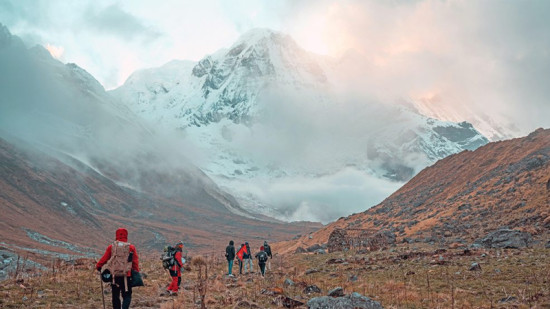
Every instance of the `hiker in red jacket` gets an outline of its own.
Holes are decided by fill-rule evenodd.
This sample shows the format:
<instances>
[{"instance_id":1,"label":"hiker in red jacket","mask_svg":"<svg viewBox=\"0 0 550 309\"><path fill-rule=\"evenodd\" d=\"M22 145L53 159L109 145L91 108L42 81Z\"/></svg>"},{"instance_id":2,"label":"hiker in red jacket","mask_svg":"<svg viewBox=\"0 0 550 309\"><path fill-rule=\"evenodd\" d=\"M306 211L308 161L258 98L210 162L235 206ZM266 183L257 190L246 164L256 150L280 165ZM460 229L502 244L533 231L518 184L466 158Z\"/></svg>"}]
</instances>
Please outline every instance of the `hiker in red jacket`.
<instances>
[{"instance_id":1,"label":"hiker in red jacket","mask_svg":"<svg viewBox=\"0 0 550 309\"><path fill-rule=\"evenodd\" d=\"M174 256L175 262L173 266L169 269L172 280L170 285L168 286L167 291L168 295L177 296L178 289L181 283L181 269L186 260L182 257L183 242L180 241L176 246L176 252Z\"/></svg>"},{"instance_id":2,"label":"hiker in red jacket","mask_svg":"<svg viewBox=\"0 0 550 309\"><path fill-rule=\"evenodd\" d=\"M113 274L111 285L112 289L112 301L113 309L128 309L130 305L132 292L130 282L131 270L138 271L139 273L139 266L137 250L134 245L128 243L128 231L123 228L119 228L116 232L116 241L112 244L108 246L102 258L97 262L96 269L101 272L103 266L107 263L106 269L109 269L110 273ZM119 277L114 275L117 271L118 266L115 266L117 258L120 256L125 268L125 269L122 273L126 272L126 276ZM123 300L121 306L120 294Z\"/></svg>"}]
</instances>

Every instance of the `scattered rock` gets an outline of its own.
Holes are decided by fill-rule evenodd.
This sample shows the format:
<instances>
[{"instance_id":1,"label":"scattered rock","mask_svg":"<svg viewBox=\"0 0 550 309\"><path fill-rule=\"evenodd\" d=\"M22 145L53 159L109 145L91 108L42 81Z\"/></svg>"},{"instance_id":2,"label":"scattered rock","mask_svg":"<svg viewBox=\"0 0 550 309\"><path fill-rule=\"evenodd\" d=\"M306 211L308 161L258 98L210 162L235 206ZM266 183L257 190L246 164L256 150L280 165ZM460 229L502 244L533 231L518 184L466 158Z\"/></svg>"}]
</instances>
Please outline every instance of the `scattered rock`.
<instances>
[{"instance_id":1,"label":"scattered rock","mask_svg":"<svg viewBox=\"0 0 550 309\"><path fill-rule=\"evenodd\" d=\"M322 292L320 288L318 286L314 285L309 285L311 286L307 286L303 291L304 294L320 293Z\"/></svg>"},{"instance_id":2,"label":"scattered rock","mask_svg":"<svg viewBox=\"0 0 550 309\"><path fill-rule=\"evenodd\" d=\"M319 244L315 244L311 246L306 249L307 252L314 252L320 249L323 249L321 245Z\"/></svg>"},{"instance_id":3,"label":"scattered rock","mask_svg":"<svg viewBox=\"0 0 550 309\"><path fill-rule=\"evenodd\" d=\"M357 275L353 274L355 275L352 275L349 277L349 281L352 282L356 282L358 279Z\"/></svg>"},{"instance_id":4,"label":"scattered rock","mask_svg":"<svg viewBox=\"0 0 550 309\"><path fill-rule=\"evenodd\" d=\"M318 273L319 271L318 269L312 268L314 269L309 269L305 271L306 276L307 275L315 273Z\"/></svg>"},{"instance_id":5,"label":"scattered rock","mask_svg":"<svg viewBox=\"0 0 550 309\"><path fill-rule=\"evenodd\" d=\"M479 263L474 262L470 265L472 266L468 269L471 271L481 271L481 267Z\"/></svg>"},{"instance_id":6,"label":"scattered rock","mask_svg":"<svg viewBox=\"0 0 550 309\"><path fill-rule=\"evenodd\" d=\"M513 302L517 301L517 298L513 296L509 296L504 298L503 298L498 301L500 303L506 303Z\"/></svg>"},{"instance_id":7,"label":"scattered rock","mask_svg":"<svg viewBox=\"0 0 550 309\"><path fill-rule=\"evenodd\" d=\"M268 295L272 296L279 295L283 294L284 292L282 288L274 287L275 288L262 289L260 293L264 295Z\"/></svg>"},{"instance_id":8,"label":"scattered rock","mask_svg":"<svg viewBox=\"0 0 550 309\"><path fill-rule=\"evenodd\" d=\"M310 299L307 303L308 309L323 309L327 308L336 309L344 309L348 308L361 309L381 309L383 308L380 303L354 292L350 295L339 297L334 298L329 296L317 297Z\"/></svg>"},{"instance_id":9,"label":"scattered rock","mask_svg":"<svg viewBox=\"0 0 550 309\"><path fill-rule=\"evenodd\" d=\"M514 230L503 228L496 231L490 233L485 237L476 241L475 244L478 244L486 248L511 248L516 249L521 248L528 247L532 240L531 234L526 232L522 232L518 230Z\"/></svg>"},{"instance_id":10,"label":"scattered rock","mask_svg":"<svg viewBox=\"0 0 550 309\"><path fill-rule=\"evenodd\" d=\"M253 302L245 301L247 300L242 300L238 302L237 302L233 308L247 308L256 309L260 309L263 308Z\"/></svg>"},{"instance_id":11,"label":"scattered rock","mask_svg":"<svg viewBox=\"0 0 550 309\"><path fill-rule=\"evenodd\" d=\"M344 263L344 259L338 258L334 258L327 260L326 264L340 264Z\"/></svg>"},{"instance_id":12,"label":"scattered rock","mask_svg":"<svg viewBox=\"0 0 550 309\"><path fill-rule=\"evenodd\" d=\"M283 295L280 295L273 300L273 304L278 306L282 306L286 308L295 308L304 305L304 303L293 299Z\"/></svg>"},{"instance_id":13,"label":"scattered rock","mask_svg":"<svg viewBox=\"0 0 550 309\"><path fill-rule=\"evenodd\" d=\"M283 286L288 287L294 286L295 284L291 279L287 278L287 280L286 278L283 284Z\"/></svg>"},{"instance_id":14,"label":"scattered rock","mask_svg":"<svg viewBox=\"0 0 550 309\"><path fill-rule=\"evenodd\" d=\"M326 254L326 251L323 249L318 249L313 252L316 254Z\"/></svg>"},{"instance_id":15,"label":"scattered rock","mask_svg":"<svg viewBox=\"0 0 550 309\"><path fill-rule=\"evenodd\" d=\"M328 292L328 296L333 297L343 297L345 295L342 287L336 287Z\"/></svg>"},{"instance_id":16,"label":"scattered rock","mask_svg":"<svg viewBox=\"0 0 550 309\"><path fill-rule=\"evenodd\" d=\"M294 253L296 254L305 253L307 252L304 248L300 247L298 247L295 251Z\"/></svg>"}]
</instances>

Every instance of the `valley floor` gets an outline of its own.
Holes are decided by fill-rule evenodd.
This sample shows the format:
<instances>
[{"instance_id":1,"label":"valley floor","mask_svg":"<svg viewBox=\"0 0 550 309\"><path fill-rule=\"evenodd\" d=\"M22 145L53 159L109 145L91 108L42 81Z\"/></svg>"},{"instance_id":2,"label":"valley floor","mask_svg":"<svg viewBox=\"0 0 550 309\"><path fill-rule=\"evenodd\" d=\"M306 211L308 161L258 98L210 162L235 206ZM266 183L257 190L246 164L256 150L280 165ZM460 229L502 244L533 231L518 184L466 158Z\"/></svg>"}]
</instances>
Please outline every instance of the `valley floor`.
<instances>
[{"instance_id":1,"label":"valley floor","mask_svg":"<svg viewBox=\"0 0 550 309\"><path fill-rule=\"evenodd\" d=\"M326 254L312 254L276 255L271 261L273 271L268 273L265 279L256 274L238 275L234 278L226 276L226 263L223 255L207 257L208 277L205 304L207 308L282 308L288 298L305 303L311 298L325 295L334 288L342 287L346 295L355 292L380 302L386 308L550 308L550 249L543 247L546 242L530 249L489 249L469 250L462 248L446 249L420 244L416 246L402 244L387 250L372 252L349 251ZM40 274L36 273L31 277L26 274L20 274L0 283L0 308L102 308L101 284L91 260L80 260L74 265L58 265ZM178 296L159 296L171 279L156 256L142 257L142 271L145 275L145 287L135 288L131 308L200 308L200 296L196 287L198 273L196 269L183 272L182 288ZM110 308L110 289L105 285L106 308ZM322 293L305 293L313 285L317 286ZM294 284L289 287L287 279ZM259 270L255 262L254 271Z\"/></svg>"}]
</instances>

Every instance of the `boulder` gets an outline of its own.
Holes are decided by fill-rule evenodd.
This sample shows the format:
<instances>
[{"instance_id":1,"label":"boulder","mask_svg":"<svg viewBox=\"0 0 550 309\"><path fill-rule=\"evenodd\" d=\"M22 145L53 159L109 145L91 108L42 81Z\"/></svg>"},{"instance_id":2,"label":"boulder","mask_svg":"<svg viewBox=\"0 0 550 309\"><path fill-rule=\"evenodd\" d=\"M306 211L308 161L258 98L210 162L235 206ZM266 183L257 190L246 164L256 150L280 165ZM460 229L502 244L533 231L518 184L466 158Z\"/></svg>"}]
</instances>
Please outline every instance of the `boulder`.
<instances>
[{"instance_id":1,"label":"boulder","mask_svg":"<svg viewBox=\"0 0 550 309\"><path fill-rule=\"evenodd\" d=\"M323 248L320 244L315 244L311 246L306 249L307 252L314 252L320 249L324 249Z\"/></svg>"},{"instance_id":2,"label":"boulder","mask_svg":"<svg viewBox=\"0 0 550 309\"><path fill-rule=\"evenodd\" d=\"M343 251L349 247L348 241L347 238L347 231L343 229L334 229L329 236L328 243L328 252L330 253L334 252Z\"/></svg>"},{"instance_id":3,"label":"boulder","mask_svg":"<svg viewBox=\"0 0 550 309\"><path fill-rule=\"evenodd\" d=\"M326 254L326 251L323 249L318 249L313 252L316 254Z\"/></svg>"},{"instance_id":4,"label":"boulder","mask_svg":"<svg viewBox=\"0 0 550 309\"><path fill-rule=\"evenodd\" d=\"M294 286L295 284L291 279L287 278L287 280L286 278L283 284L283 286L288 287Z\"/></svg>"},{"instance_id":5,"label":"boulder","mask_svg":"<svg viewBox=\"0 0 550 309\"><path fill-rule=\"evenodd\" d=\"M295 251L294 253L296 254L305 253L307 252L304 248L300 247L298 247Z\"/></svg>"},{"instance_id":6,"label":"boulder","mask_svg":"<svg viewBox=\"0 0 550 309\"><path fill-rule=\"evenodd\" d=\"M383 309L382 305L378 302L354 292L352 294L341 297L331 297L329 296L317 297L310 299L307 303L308 309L323 309L327 308L336 309L345 309L349 308L360 309Z\"/></svg>"},{"instance_id":7,"label":"boulder","mask_svg":"<svg viewBox=\"0 0 550 309\"><path fill-rule=\"evenodd\" d=\"M320 293L322 292L320 288L318 286L314 285L309 285L311 286L307 286L303 291L304 294Z\"/></svg>"},{"instance_id":8,"label":"boulder","mask_svg":"<svg viewBox=\"0 0 550 309\"><path fill-rule=\"evenodd\" d=\"M481 267L479 263L473 262L475 263L472 263L470 268L468 269L471 271L481 271Z\"/></svg>"},{"instance_id":9,"label":"boulder","mask_svg":"<svg viewBox=\"0 0 550 309\"><path fill-rule=\"evenodd\" d=\"M531 234L526 232L522 232L518 230L513 230L504 228L490 233L485 237L476 241L475 244L478 244L486 248L511 248L515 249L524 248L529 246L532 240Z\"/></svg>"},{"instance_id":10,"label":"boulder","mask_svg":"<svg viewBox=\"0 0 550 309\"><path fill-rule=\"evenodd\" d=\"M274 299L273 302L274 305L282 306L286 308L295 308L304 305L304 303L294 299L288 297L283 295L280 295Z\"/></svg>"},{"instance_id":11,"label":"boulder","mask_svg":"<svg viewBox=\"0 0 550 309\"><path fill-rule=\"evenodd\" d=\"M328 296L333 297L343 297L345 295L342 287L336 287L328 292Z\"/></svg>"}]
</instances>

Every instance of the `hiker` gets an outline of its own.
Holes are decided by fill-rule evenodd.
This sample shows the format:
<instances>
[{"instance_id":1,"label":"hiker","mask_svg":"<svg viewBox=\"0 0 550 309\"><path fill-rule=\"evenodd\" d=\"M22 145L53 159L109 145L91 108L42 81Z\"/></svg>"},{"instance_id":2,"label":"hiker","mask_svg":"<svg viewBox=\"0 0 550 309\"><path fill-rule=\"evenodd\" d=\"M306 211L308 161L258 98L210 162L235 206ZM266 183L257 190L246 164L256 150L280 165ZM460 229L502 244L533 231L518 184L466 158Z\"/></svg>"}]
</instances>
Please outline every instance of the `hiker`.
<instances>
[{"instance_id":1,"label":"hiker","mask_svg":"<svg viewBox=\"0 0 550 309\"><path fill-rule=\"evenodd\" d=\"M246 250L245 244L241 244L240 247L240 248L237 253L236 256L239 266L239 274L242 275L243 261L244 253Z\"/></svg>"},{"instance_id":2,"label":"hiker","mask_svg":"<svg viewBox=\"0 0 550 309\"><path fill-rule=\"evenodd\" d=\"M244 269L245 275L247 272L247 266L249 266L250 270L250 274L251 272L252 274L253 270L252 253L248 242L245 242L246 251L245 252L243 256Z\"/></svg>"},{"instance_id":3,"label":"hiker","mask_svg":"<svg viewBox=\"0 0 550 309\"><path fill-rule=\"evenodd\" d=\"M261 245L260 250L255 256L258 260L258 265L259 265L262 277L266 276L265 275L265 269L266 263L268 260L268 256L266 252L264 251L266 247L262 246Z\"/></svg>"},{"instance_id":4,"label":"hiker","mask_svg":"<svg viewBox=\"0 0 550 309\"><path fill-rule=\"evenodd\" d=\"M235 252L234 241L232 240L230 240L229 244L226 248L226 251L225 256L227 260L228 264L228 274L229 276L233 276L232 273L232 269L234 260L236 255Z\"/></svg>"},{"instance_id":5,"label":"hiker","mask_svg":"<svg viewBox=\"0 0 550 309\"><path fill-rule=\"evenodd\" d=\"M272 253L271 249L267 241L264 241L264 246L263 244L264 249L263 251L265 252L270 259L267 262L267 267L270 272L271 270L271 265Z\"/></svg>"},{"instance_id":6,"label":"hiker","mask_svg":"<svg viewBox=\"0 0 550 309\"><path fill-rule=\"evenodd\" d=\"M96 263L96 269L100 272L102 271L102 267L105 265L104 273L108 270L112 278L111 286L112 290L112 301L113 309L128 309L131 302L132 289L129 282L132 270L139 272L139 266L137 250L134 245L128 243L128 231L123 228L117 229L115 234L116 238L115 242L107 247L103 257ZM122 305L120 298L122 294Z\"/></svg>"},{"instance_id":7,"label":"hiker","mask_svg":"<svg viewBox=\"0 0 550 309\"><path fill-rule=\"evenodd\" d=\"M175 262L173 266L169 270L172 280L170 284L167 289L167 293L171 296L177 296L178 290L181 283L181 269L186 260L182 257L183 243L181 241L176 244L175 249L176 251L174 257Z\"/></svg>"}]
</instances>

